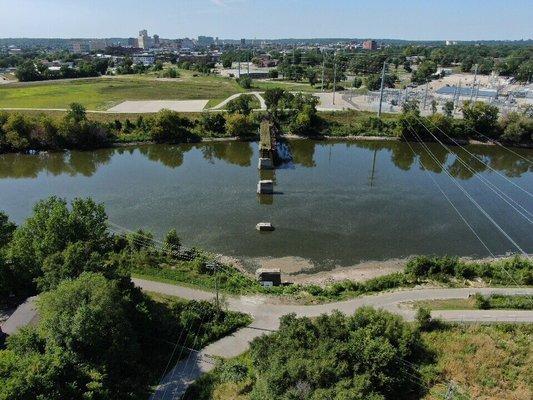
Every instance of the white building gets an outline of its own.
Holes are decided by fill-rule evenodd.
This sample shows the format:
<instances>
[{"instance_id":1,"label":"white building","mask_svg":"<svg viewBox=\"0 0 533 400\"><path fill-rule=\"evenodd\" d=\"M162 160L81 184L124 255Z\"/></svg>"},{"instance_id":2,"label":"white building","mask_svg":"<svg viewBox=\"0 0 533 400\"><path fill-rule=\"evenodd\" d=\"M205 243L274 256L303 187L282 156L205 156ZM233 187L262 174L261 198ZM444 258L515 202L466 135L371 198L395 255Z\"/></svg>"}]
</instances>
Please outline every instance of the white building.
<instances>
[{"instance_id":1,"label":"white building","mask_svg":"<svg viewBox=\"0 0 533 400\"><path fill-rule=\"evenodd\" d=\"M154 64L155 62L155 56L152 54L142 53L144 54L136 54L132 56L132 60L134 64L141 64L145 66L150 66Z\"/></svg>"},{"instance_id":2,"label":"white building","mask_svg":"<svg viewBox=\"0 0 533 400\"><path fill-rule=\"evenodd\" d=\"M149 47L149 38L147 30L142 30L139 32L138 41L138 47L144 49L148 49Z\"/></svg>"}]
</instances>

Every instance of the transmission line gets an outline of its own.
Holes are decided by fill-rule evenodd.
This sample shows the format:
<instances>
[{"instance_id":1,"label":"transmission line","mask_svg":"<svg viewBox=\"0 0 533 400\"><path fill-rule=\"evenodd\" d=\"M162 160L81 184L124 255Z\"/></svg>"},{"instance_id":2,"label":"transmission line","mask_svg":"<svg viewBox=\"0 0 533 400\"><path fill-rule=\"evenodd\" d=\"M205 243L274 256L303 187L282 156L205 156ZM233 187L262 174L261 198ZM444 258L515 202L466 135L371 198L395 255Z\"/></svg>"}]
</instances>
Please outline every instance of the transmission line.
<instances>
[{"instance_id":1,"label":"transmission line","mask_svg":"<svg viewBox=\"0 0 533 400\"><path fill-rule=\"evenodd\" d=\"M526 209L524 207L509 196L493 183L479 174L460 157L460 155L457 155L457 160L475 176L491 190L499 197L528 221L529 223L533 224L533 220L532 220L521 211L514 206L511 202L515 204L519 207L525 212L531 216L533 216L533 214ZM453 151L446 145L435 135L427 127L422 121L421 119L415 116L420 124L427 130L430 134L443 148L449 152ZM464 147L460 147L464 150L468 152Z\"/></svg>"},{"instance_id":2,"label":"transmission line","mask_svg":"<svg viewBox=\"0 0 533 400\"><path fill-rule=\"evenodd\" d=\"M421 139L408 120L406 120L414 134L415 134L428 153L429 156L433 158L436 163L442 167L444 171L452 181L465 195L488 220L517 248L524 256L528 258L528 255L510 236L479 204L466 190L463 186L459 184L456 180L449 172L439 161L429 149L426 145Z\"/></svg>"}]
</instances>

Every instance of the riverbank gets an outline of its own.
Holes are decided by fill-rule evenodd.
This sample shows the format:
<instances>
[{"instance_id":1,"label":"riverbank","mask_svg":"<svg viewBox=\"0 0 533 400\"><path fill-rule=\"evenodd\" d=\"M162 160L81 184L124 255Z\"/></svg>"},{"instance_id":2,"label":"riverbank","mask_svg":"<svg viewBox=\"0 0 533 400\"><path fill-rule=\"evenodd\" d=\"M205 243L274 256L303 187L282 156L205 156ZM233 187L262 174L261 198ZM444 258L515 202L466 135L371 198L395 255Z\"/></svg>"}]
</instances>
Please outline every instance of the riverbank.
<instances>
[{"instance_id":1,"label":"riverbank","mask_svg":"<svg viewBox=\"0 0 533 400\"><path fill-rule=\"evenodd\" d=\"M149 114L98 114L92 113L73 103L72 110L48 110L51 114L16 111L0 111L0 152L23 152L40 150L79 149L96 149L104 147L156 143L186 143L217 140L254 140L258 138L254 132L265 113L256 113L252 115L209 113L182 113L166 110ZM295 116L287 116L279 123L282 131L281 139L297 139L363 141L380 141L441 142L451 145L495 145L520 148L533 148L532 133L532 119L524 115L502 118L486 129L477 128L478 122L446 117L440 114L424 117L412 112L396 115L384 115L381 119L367 112L315 112L312 126L297 126Z\"/></svg>"}]
</instances>

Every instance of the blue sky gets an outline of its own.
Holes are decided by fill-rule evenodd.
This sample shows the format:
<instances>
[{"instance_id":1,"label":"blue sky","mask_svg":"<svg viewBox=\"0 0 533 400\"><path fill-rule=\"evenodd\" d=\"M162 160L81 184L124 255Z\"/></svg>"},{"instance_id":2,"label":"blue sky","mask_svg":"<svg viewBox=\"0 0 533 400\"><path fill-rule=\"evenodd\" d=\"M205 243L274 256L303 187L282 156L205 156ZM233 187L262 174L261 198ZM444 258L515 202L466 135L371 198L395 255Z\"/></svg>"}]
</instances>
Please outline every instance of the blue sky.
<instances>
[{"instance_id":1,"label":"blue sky","mask_svg":"<svg viewBox=\"0 0 533 400\"><path fill-rule=\"evenodd\" d=\"M201 34L226 38L284 38L337 37L469 40L486 39L523 39L533 38L533 0L374 0L368 1L352 0L111 0L0 0L0 37L134 37L140 29L147 28L150 34L157 33L163 38L194 37Z\"/></svg>"}]
</instances>

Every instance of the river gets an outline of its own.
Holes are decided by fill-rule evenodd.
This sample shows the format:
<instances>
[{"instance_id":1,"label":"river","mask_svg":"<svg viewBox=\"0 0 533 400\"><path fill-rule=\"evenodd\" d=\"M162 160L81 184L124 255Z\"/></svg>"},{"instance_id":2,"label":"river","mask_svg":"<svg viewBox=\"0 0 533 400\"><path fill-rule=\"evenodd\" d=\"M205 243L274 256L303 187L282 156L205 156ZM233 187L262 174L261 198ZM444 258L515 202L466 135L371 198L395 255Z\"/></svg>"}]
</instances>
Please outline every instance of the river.
<instances>
[{"instance_id":1,"label":"river","mask_svg":"<svg viewBox=\"0 0 533 400\"><path fill-rule=\"evenodd\" d=\"M496 146L467 146L469 154L455 146L450 153L437 144L427 144L437 161L431 158L420 144L413 144L414 154L406 143L378 141L326 141L294 140L287 143L287 153L293 158L274 172L263 174L263 178L274 178L275 195L259 197L256 193L258 145L254 143L229 141L186 145L148 145L83 152L76 151L35 155L10 154L0 155L0 206L16 223L22 223L38 200L53 195L68 198L89 196L104 203L111 222L130 229L148 229L161 238L168 229L175 228L185 244L241 258L251 270L262 265L282 265L291 270L315 271L355 265L363 261L400 258L415 254L443 254L478 257L487 256L488 252L434 184L433 178L492 252L499 255L519 251L459 189L454 182L462 186L510 237L526 252L533 253L533 228L526 218L533 221L533 198L525 192L533 192L533 150L512 149L530 162ZM503 201L476 176L474 172L492 183L518 204L512 203L523 215ZM271 233L258 233L254 226L261 221L271 221L277 230ZM464 159L467 166L461 164L459 156Z\"/></svg>"}]
</instances>

